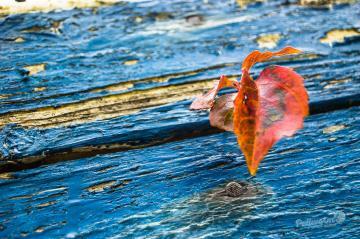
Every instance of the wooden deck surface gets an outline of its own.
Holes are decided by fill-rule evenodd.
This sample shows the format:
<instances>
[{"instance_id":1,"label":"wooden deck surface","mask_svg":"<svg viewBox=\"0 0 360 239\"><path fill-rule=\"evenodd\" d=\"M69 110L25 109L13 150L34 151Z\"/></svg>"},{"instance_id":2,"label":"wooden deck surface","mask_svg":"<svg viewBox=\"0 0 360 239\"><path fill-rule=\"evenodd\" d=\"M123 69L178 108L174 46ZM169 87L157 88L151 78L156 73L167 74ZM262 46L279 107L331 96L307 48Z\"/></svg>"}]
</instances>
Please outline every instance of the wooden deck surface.
<instances>
[{"instance_id":1,"label":"wooden deck surface","mask_svg":"<svg viewBox=\"0 0 360 239\"><path fill-rule=\"evenodd\" d=\"M77 237L101 238L115 236L122 238L129 237L141 237L141 233L148 231L156 238L171 236L171 229L186 227L190 221L195 225L191 232L187 231L172 234L183 238L200 235L208 228L215 225L219 233L228 233L237 238L244 236L243 232L247 232L247 238L257 238L257 224L270 235L289 230L294 234L285 234L282 238L311 238L331 232L333 238L350 238L356 234L359 211L357 207L359 189L357 185L359 176L360 144L360 107L349 109L311 116L305 122L306 127L294 137L280 141L262 163L257 176L253 183L263 185L263 194L256 195L256 200L229 202L211 200L211 192L232 180L243 180L249 178L244 158L239 152L234 135L228 132L178 141L147 148L107 154L49 165L30 170L25 170L9 174L9 179L0 181L0 190L7 193L0 194L2 204L0 208L1 228L0 234L15 237L22 235L31 237L44 236L55 238L67 236L64 232L75 233ZM341 210L347 215L346 222L341 227L305 228L296 228L295 220L315 217L320 218L326 216L326 212L336 209ZM249 224L237 232L233 220L245 221ZM169 229L168 234L162 234L158 224ZM228 218L229 212L235 219Z\"/></svg>"},{"instance_id":2,"label":"wooden deck surface","mask_svg":"<svg viewBox=\"0 0 360 239\"><path fill-rule=\"evenodd\" d=\"M326 6L316 7L278 1L260 4L251 4L245 9L236 4L212 3L160 3L150 7L145 4L129 3L94 9L11 16L2 19L0 25L3 32L0 48L2 52L0 70L0 79L3 83L0 88L0 147L1 157L0 170L5 171L31 167L47 162L79 158L83 156L142 147L213 132L204 122L207 113L192 112L188 110L189 100L211 87L213 81L222 73L238 78L240 65L244 56L254 49L279 48L286 45L292 45L304 49L303 55L278 59L272 62L258 65L254 70L255 76L267 64L280 64L291 67L304 76L312 104L327 108L320 103L326 99L338 102L340 109L359 104L360 81L358 68L360 60L356 15L357 3L338 5L334 4L330 15ZM337 98L347 98L339 103Z\"/></svg>"},{"instance_id":3,"label":"wooden deck surface","mask_svg":"<svg viewBox=\"0 0 360 239\"><path fill-rule=\"evenodd\" d=\"M32 237L71 237L76 224L82 229L77 232L80 236L131 236L141 229L141 217L150 222L161 222L170 227L182 222L172 221L174 207L181 211L189 205L204 205L204 197L192 198L195 193L207 195L209 190L232 179L247 178L246 167L233 135L210 127L207 112L193 112L188 109L191 99L209 89L217 78L223 74L239 78L241 61L252 49L273 50L289 45L305 50L301 55L274 59L270 62L256 65L252 73L256 77L264 66L276 64L292 67L305 78L305 85L309 93L311 114L300 132L293 138L281 140L270 152L260 167L260 183L280 190L283 198L268 211L271 215L265 219L243 217L253 222L275 220L275 211L283 205L304 200L317 206L345 210L349 220L342 230L333 229L333 236L356 235L358 209L347 210L356 201L351 194L358 192L351 178L358 177L359 153L360 58L359 1L135 1L75 10L0 16L0 187L2 204L0 208L0 238L27 236ZM301 182L306 189L320 187L324 188L307 195L300 195L293 189ZM300 230L288 238L307 238L301 235L314 235ZM344 194L339 196L331 187L336 184ZM181 219L197 218L192 210ZM297 213L311 209L300 203ZM323 193L336 200L323 199L316 203ZM161 197L154 196L154 191L162 190ZM284 216L296 220L289 211ZM320 236L325 228L312 233ZM167 215L160 220L159 210ZM335 183L333 176L342 179ZM249 229L254 238L257 232ZM176 206L171 200L178 200Z\"/></svg>"}]
</instances>

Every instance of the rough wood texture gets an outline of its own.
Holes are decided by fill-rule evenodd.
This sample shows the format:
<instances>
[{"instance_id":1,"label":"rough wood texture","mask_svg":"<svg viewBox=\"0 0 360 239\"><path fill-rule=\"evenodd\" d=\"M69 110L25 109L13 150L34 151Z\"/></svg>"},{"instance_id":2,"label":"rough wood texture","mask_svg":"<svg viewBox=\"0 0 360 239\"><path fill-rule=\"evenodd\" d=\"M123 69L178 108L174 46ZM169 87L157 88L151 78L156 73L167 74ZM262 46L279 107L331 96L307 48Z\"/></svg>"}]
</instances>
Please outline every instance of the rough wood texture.
<instances>
[{"instance_id":1,"label":"rough wood texture","mask_svg":"<svg viewBox=\"0 0 360 239\"><path fill-rule=\"evenodd\" d=\"M0 15L16 14L36 12L47 12L57 10L67 10L75 8L93 8L105 5L109 5L114 4L121 0L75 0L77 1L71 0L1 0L0 5Z\"/></svg>"},{"instance_id":2,"label":"rough wood texture","mask_svg":"<svg viewBox=\"0 0 360 239\"><path fill-rule=\"evenodd\" d=\"M137 150L108 154L21 171L5 175L9 179L0 179L0 239L5 235L16 238L22 236L49 238L81 237L103 238L107 237L132 238L146 237L151 234L155 238L181 237L180 238L198 237L215 233L216 237L239 238L320 238L327 234L331 238L356 238L358 234L359 196L358 179L360 175L359 161L360 133L360 107L354 107L349 109L311 116L305 122L306 127L292 138L284 139L277 144L261 164L256 178L249 179L245 161L238 148L235 136L231 133L224 133L190 139ZM226 183L233 180L246 181L259 190L241 199L217 198L212 193L223 189ZM327 224L313 228L302 226L299 222L308 220L333 219L338 219L337 225ZM339 213L345 217L335 217Z\"/></svg>"},{"instance_id":3,"label":"rough wood texture","mask_svg":"<svg viewBox=\"0 0 360 239\"><path fill-rule=\"evenodd\" d=\"M264 65L276 63L292 67L305 77L311 100L323 112L322 101L344 97L348 100L340 108L358 104L360 86L358 66L360 62L359 40L356 27L356 12L359 7L359 2L342 5L333 4L333 10L313 8L295 1L272 1L254 4L249 1L231 4L218 1L205 3L201 1L188 2L174 1L149 4L145 2L123 3L109 7L37 14L8 16L0 19L0 29L3 33L0 39L0 105L0 136L1 168L25 164L35 166L39 164L115 150L124 150L212 132L204 120L207 113L195 113L187 110L189 99L209 88L214 80L222 73L237 77L242 59L253 49L264 47L282 47L289 44L304 49L305 54L259 65L254 70L256 76ZM265 37L270 34L278 36L274 42L272 37Z\"/></svg>"}]
</instances>

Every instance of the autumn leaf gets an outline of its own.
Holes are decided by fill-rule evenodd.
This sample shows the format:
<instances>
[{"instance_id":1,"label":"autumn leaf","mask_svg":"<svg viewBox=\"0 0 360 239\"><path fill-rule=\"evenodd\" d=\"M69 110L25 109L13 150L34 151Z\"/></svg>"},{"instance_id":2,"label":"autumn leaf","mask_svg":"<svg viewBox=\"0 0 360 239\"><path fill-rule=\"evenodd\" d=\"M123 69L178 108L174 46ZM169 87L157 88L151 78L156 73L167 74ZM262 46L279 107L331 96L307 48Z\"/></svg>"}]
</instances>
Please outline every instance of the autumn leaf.
<instances>
[{"instance_id":1,"label":"autumn leaf","mask_svg":"<svg viewBox=\"0 0 360 239\"><path fill-rule=\"evenodd\" d=\"M292 136L298 129L302 128L304 118L308 113L308 96L305 88L303 85L303 78L292 70L290 68L278 66L271 66L262 71L257 81L254 81L249 74L250 68L257 62L267 60L273 56L277 56L297 53L300 51L294 48L288 47L276 53L267 52L263 53L256 51L252 52L245 60L242 67L243 72L238 94L234 103L234 132L237 136L239 145L245 156L248 168L251 175L255 175L260 163L271 147L284 136Z\"/></svg>"},{"instance_id":2,"label":"autumn leaf","mask_svg":"<svg viewBox=\"0 0 360 239\"><path fill-rule=\"evenodd\" d=\"M292 47L287 47L277 52L266 52L254 51L247 56L244 61L242 67L242 75L240 83L228 80L224 75L208 93L203 96L198 97L192 104L192 109L198 109L211 108L209 117L211 125L229 131L234 131L237 137L238 143L245 156L248 168L251 175L255 175L260 163L272 146L284 136L292 136L298 129L302 128L304 117L308 115L308 96L305 88L303 84L303 78L291 69L286 67L278 66L270 66L264 69L260 74L259 78L255 82L250 75L249 71L254 64L268 60L272 57L299 53L300 51ZM238 93L229 94L221 96L215 99L217 93L222 87L226 87L231 85L238 89Z\"/></svg>"}]
</instances>

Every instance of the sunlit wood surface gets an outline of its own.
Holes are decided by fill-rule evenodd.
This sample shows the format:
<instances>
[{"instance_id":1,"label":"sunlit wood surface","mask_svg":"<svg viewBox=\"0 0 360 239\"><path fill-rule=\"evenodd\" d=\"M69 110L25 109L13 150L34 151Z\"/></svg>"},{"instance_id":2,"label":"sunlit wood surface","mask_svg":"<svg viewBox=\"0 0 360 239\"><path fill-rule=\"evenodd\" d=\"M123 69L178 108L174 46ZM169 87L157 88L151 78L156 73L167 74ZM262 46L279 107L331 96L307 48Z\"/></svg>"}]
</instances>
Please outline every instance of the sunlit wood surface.
<instances>
[{"instance_id":1,"label":"sunlit wood surface","mask_svg":"<svg viewBox=\"0 0 360 239\"><path fill-rule=\"evenodd\" d=\"M305 51L300 55L275 59L269 62L256 65L252 71L255 78L264 66L276 64L292 67L305 78L305 85L309 93L311 116L306 120L304 129L293 138L283 140L274 147L259 169L259 182L288 197L273 207L281 210L280 203L293 203L303 200L330 209L337 208L347 213L347 225L331 228L334 237L344 238L342 232L355 238L356 211L345 211L354 204L352 177L358 176L359 143L360 57L359 1L203 1L107 1L103 4L96 1L88 1L86 5L80 5L85 1L67 1L70 5L28 8L16 1L0 1L0 188L2 204L0 208L0 237L42 236L47 238L79 235L118 236L129 236L144 229L138 219L132 219L127 211L136 211L136 215L158 223L156 213L165 201L177 209L171 201L185 199L178 207L191 204L194 193L202 194L232 179L244 179L248 178L242 155L232 135L210 127L207 118L209 112L193 112L188 109L191 100L211 87L214 81L223 73L233 78L239 77L242 59L253 50L277 50L289 44ZM321 193L332 196L331 185L341 188L347 186L333 203L321 198ZM296 193L294 181L302 183L302 178L311 180L305 183L305 196ZM295 236L288 234L283 238L311 238L312 233L299 230ZM295 220L290 214L310 209L301 204L299 211L287 212L293 223L284 229L289 231ZM138 215L145 207L151 207L146 215ZM162 191L162 197L150 196L156 191ZM275 210L266 220L276 220ZM116 220L107 223L107 214ZM125 228L132 221L136 227ZM74 223L79 225L80 231L75 230ZM27 0L27 6L35 2ZM312 192L318 187L326 188ZM297 164L304 165L299 170ZM173 225L182 225L175 221ZM243 235L233 234L237 238ZM144 187L150 181L148 188Z\"/></svg>"}]
</instances>

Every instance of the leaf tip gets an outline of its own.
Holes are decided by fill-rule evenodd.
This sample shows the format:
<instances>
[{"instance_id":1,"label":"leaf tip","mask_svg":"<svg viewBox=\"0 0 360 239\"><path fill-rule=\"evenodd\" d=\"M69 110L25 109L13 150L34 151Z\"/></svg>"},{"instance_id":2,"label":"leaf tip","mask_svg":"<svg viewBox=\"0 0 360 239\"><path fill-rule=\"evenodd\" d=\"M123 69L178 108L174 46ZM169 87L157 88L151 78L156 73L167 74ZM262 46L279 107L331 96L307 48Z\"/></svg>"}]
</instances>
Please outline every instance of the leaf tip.
<instances>
[{"instance_id":1,"label":"leaf tip","mask_svg":"<svg viewBox=\"0 0 360 239\"><path fill-rule=\"evenodd\" d=\"M251 175L252 176L256 176L256 172L257 174L258 167L248 167L249 172Z\"/></svg>"},{"instance_id":2,"label":"leaf tip","mask_svg":"<svg viewBox=\"0 0 360 239\"><path fill-rule=\"evenodd\" d=\"M303 51L299 49L295 48L291 46L287 46L281 50L287 54L295 54L302 53Z\"/></svg>"}]
</instances>

